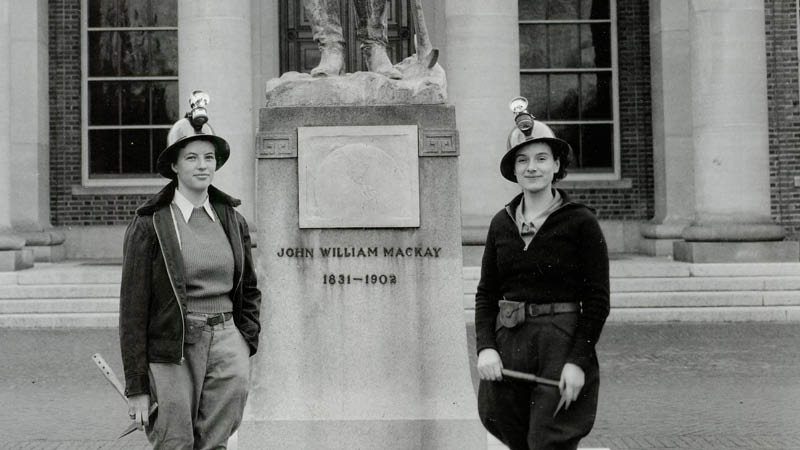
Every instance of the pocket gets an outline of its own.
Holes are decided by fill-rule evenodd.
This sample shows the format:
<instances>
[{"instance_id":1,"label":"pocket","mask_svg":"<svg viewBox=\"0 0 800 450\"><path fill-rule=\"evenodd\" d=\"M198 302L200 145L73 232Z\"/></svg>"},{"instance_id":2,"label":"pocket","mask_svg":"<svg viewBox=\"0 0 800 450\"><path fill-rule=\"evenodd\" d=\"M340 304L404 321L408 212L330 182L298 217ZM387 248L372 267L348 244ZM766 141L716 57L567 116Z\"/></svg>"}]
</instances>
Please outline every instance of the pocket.
<instances>
[{"instance_id":1,"label":"pocket","mask_svg":"<svg viewBox=\"0 0 800 450\"><path fill-rule=\"evenodd\" d=\"M575 334L576 327L579 314L575 313L565 313L553 315L550 324L561 334L570 339L572 339Z\"/></svg>"},{"instance_id":2,"label":"pocket","mask_svg":"<svg viewBox=\"0 0 800 450\"><path fill-rule=\"evenodd\" d=\"M206 325L204 321L186 318L184 322L184 344L194 344L200 341L201 337Z\"/></svg>"}]
</instances>

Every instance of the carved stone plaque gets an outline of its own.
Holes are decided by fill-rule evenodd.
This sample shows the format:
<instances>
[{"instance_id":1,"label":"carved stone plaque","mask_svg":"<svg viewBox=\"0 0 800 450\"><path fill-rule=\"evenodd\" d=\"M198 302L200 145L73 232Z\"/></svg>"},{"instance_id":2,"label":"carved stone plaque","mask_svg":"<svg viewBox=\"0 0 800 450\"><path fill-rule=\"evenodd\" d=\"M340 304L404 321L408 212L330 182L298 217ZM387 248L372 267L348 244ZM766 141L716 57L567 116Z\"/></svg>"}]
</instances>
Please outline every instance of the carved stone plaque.
<instances>
[{"instance_id":1,"label":"carved stone plaque","mask_svg":"<svg viewBox=\"0 0 800 450\"><path fill-rule=\"evenodd\" d=\"M418 136L417 126L402 125L396 126L304 127L298 128L299 228L374 228L419 227L420 219L419 207Z\"/></svg>"}]
</instances>

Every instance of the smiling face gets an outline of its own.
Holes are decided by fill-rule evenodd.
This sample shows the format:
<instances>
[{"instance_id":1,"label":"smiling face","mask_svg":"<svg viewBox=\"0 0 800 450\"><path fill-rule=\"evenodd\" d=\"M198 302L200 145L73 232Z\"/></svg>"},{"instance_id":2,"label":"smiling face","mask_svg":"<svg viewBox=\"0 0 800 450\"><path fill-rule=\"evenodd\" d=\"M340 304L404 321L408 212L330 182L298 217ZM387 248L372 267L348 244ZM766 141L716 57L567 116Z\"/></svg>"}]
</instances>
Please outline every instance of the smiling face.
<instances>
[{"instance_id":1,"label":"smiling face","mask_svg":"<svg viewBox=\"0 0 800 450\"><path fill-rule=\"evenodd\" d=\"M172 164L172 170L177 174L178 184L178 188L182 191L188 191L196 193L205 193L212 182L216 168L215 148L211 142L203 140L194 140L186 144L179 152L175 163Z\"/></svg>"},{"instance_id":2,"label":"smiling face","mask_svg":"<svg viewBox=\"0 0 800 450\"><path fill-rule=\"evenodd\" d=\"M542 190L551 188L554 176L560 170L560 162L553 155L551 148L546 144L542 142L536 142L525 146L518 150L515 157L514 173L518 184L525 190L531 192L538 192Z\"/></svg>"}]
</instances>

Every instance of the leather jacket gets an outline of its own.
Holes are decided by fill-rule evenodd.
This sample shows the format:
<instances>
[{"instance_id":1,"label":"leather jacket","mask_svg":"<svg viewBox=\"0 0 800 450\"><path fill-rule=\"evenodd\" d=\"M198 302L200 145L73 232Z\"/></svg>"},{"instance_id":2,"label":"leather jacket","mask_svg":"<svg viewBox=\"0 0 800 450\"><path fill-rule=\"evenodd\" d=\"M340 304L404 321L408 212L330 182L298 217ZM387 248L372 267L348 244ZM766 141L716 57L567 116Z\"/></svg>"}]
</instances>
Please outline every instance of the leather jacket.
<instances>
[{"instance_id":1,"label":"leather jacket","mask_svg":"<svg viewBox=\"0 0 800 450\"><path fill-rule=\"evenodd\" d=\"M119 323L120 341L127 396L146 394L150 391L148 366L149 362L183 364L184 327L187 301L185 272L181 253L170 208L177 182L173 180L151 199L139 208L126 231L124 240ZM260 328L259 318L261 298L253 263L249 230L245 219L234 209L240 201L211 186L208 191L210 203L218 216L231 245L234 258L234 288L230 295L233 305L233 320L249 346L251 356L256 353Z\"/></svg>"}]
</instances>

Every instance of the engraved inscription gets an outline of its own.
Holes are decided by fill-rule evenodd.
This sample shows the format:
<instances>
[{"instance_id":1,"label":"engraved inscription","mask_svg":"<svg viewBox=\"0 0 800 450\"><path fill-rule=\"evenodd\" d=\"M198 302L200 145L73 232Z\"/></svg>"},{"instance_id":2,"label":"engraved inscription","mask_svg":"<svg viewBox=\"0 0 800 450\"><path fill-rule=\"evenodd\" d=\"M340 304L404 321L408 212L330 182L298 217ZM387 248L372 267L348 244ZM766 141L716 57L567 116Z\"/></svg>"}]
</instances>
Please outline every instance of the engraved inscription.
<instances>
[{"instance_id":1,"label":"engraved inscription","mask_svg":"<svg viewBox=\"0 0 800 450\"><path fill-rule=\"evenodd\" d=\"M318 248L302 247L280 247L276 252L276 256L280 258L315 258L315 256L323 258L363 258L372 257L397 258L439 258L442 248L430 246L416 246L414 247L322 247Z\"/></svg>"}]
</instances>

